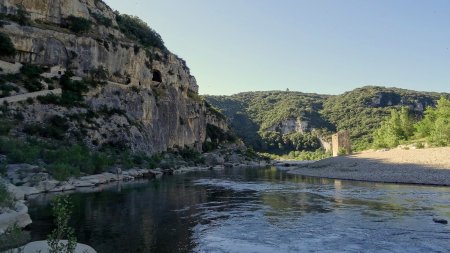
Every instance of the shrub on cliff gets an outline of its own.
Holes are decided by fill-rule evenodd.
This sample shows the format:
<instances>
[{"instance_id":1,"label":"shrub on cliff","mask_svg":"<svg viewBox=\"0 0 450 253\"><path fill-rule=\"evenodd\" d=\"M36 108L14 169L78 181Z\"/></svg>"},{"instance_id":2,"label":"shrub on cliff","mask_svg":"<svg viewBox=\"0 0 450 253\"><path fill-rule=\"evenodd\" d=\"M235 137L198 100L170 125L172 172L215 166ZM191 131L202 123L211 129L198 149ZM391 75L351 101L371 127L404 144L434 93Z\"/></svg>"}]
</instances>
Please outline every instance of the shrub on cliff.
<instances>
[{"instance_id":1,"label":"shrub on cliff","mask_svg":"<svg viewBox=\"0 0 450 253\"><path fill-rule=\"evenodd\" d=\"M98 23L107 27L111 27L112 25L112 20L106 17L101 14L97 13L91 13L92 16Z\"/></svg>"},{"instance_id":2,"label":"shrub on cliff","mask_svg":"<svg viewBox=\"0 0 450 253\"><path fill-rule=\"evenodd\" d=\"M137 17L129 15L116 13L116 20L118 24L121 31L128 37L137 41L145 47L155 47L164 50L166 49L163 41L160 35L146 24L146 23Z\"/></svg>"},{"instance_id":3,"label":"shrub on cliff","mask_svg":"<svg viewBox=\"0 0 450 253\"><path fill-rule=\"evenodd\" d=\"M13 56L16 54L16 50L9 36L4 33L0 32L0 56Z\"/></svg>"},{"instance_id":4,"label":"shrub on cliff","mask_svg":"<svg viewBox=\"0 0 450 253\"><path fill-rule=\"evenodd\" d=\"M30 14L22 5L16 5L16 12L15 14L9 13L11 14L0 14L0 18L3 19L7 19L15 22L22 26L31 25Z\"/></svg>"},{"instance_id":5,"label":"shrub on cliff","mask_svg":"<svg viewBox=\"0 0 450 253\"><path fill-rule=\"evenodd\" d=\"M42 83L41 82L41 77L40 75L45 71L40 67L36 65L26 64L21 67L20 72L23 76L23 85L29 92L33 92L42 90L44 87Z\"/></svg>"},{"instance_id":6,"label":"shrub on cliff","mask_svg":"<svg viewBox=\"0 0 450 253\"><path fill-rule=\"evenodd\" d=\"M81 33L88 32L91 28L92 22L84 18L72 16L69 16L66 21L67 21L67 28L76 33Z\"/></svg>"}]
</instances>

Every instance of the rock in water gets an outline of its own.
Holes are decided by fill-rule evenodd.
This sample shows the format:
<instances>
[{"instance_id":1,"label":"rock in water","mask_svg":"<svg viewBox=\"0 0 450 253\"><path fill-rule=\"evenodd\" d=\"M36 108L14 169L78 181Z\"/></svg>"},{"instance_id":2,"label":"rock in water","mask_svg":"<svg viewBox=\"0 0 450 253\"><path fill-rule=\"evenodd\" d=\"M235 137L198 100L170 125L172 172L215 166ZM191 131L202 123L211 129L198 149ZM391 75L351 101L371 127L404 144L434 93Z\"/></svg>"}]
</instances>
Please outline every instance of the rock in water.
<instances>
[{"instance_id":1,"label":"rock in water","mask_svg":"<svg viewBox=\"0 0 450 253\"><path fill-rule=\"evenodd\" d=\"M444 224L448 224L448 221L444 219L433 218L433 221L436 223Z\"/></svg>"}]
</instances>

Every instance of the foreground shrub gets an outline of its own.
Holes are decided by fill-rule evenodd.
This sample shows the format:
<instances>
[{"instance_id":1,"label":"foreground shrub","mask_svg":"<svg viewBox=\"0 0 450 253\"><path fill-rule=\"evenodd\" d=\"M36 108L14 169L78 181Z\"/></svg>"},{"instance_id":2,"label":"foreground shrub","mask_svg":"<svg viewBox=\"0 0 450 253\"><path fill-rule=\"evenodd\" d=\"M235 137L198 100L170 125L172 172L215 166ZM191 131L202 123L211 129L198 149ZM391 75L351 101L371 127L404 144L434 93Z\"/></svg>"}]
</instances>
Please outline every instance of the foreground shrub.
<instances>
[{"instance_id":1,"label":"foreground shrub","mask_svg":"<svg viewBox=\"0 0 450 253\"><path fill-rule=\"evenodd\" d=\"M54 218L54 222L56 227L48 237L47 242L50 248L49 251L51 253L74 253L77 243L74 229L69 226L69 222L71 217L72 212L71 210L73 207L69 201L68 197L62 196L56 196L52 203L52 211ZM62 243L61 240L67 239L67 243Z\"/></svg>"},{"instance_id":2,"label":"foreground shrub","mask_svg":"<svg viewBox=\"0 0 450 253\"><path fill-rule=\"evenodd\" d=\"M0 252L23 252L21 248L17 251L11 251L10 249L16 248L21 246L25 244L30 241L30 236L29 232L22 231L22 229L16 224L13 225L9 227L8 227L4 233L0 235Z\"/></svg>"}]
</instances>

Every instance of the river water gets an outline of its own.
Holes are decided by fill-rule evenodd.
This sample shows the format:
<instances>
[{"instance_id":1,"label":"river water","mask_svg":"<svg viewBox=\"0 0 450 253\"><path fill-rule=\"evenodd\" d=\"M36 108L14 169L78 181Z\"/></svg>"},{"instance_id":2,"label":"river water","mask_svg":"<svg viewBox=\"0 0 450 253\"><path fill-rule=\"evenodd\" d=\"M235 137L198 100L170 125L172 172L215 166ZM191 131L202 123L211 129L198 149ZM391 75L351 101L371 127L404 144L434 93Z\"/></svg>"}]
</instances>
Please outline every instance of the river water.
<instances>
[{"instance_id":1,"label":"river water","mask_svg":"<svg viewBox=\"0 0 450 253\"><path fill-rule=\"evenodd\" d=\"M74 209L72 226L76 229L78 241L91 245L100 253L195 252L404 252L450 252L450 225L434 223L433 218L450 219L450 187L432 187L356 182L305 177L287 174L274 168L252 169L226 169L221 171L194 172L181 175L168 176L161 179L109 185L99 192L71 194ZM42 195L30 201L30 213L33 220L32 237L36 240L46 239L52 228L52 220L49 202L52 195Z\"/></svg>"}]
</instances>

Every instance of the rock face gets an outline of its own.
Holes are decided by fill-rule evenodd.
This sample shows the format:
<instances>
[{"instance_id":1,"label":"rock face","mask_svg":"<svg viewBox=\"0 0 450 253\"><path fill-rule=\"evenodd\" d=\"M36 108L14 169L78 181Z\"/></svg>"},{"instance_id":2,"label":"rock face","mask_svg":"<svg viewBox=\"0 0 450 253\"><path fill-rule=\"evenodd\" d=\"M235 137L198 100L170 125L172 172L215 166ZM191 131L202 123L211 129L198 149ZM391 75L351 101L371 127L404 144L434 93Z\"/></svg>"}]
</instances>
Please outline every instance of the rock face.
<instances>
[{"instance_id":1,"label":"rock face","mask_svg":"<svg viewBox=\"0 0 450 253\"><path fill-rule=\"evenodd\" d=\"M397 106L397 105L409 107L410 110L419 112L423 113L427 106L435 106L435 102L432 98L424 96L418 96L413 100L408 100L407 98L403 97L399 94L392 92L378 92L372 99L371 107L378 107Z\"/></svg>"},{"instance_id":2,"label":"rock face","mask_svg":"<svg viewBox=\"0 0 450 253\"><path fill-rule=\"evenodd\" d=\"M110 112L107 116L98 117L86 125L71 125L71 129L83 129L83 141L94 149L105 144L124 145L134 151L152 154L168 150L187 147L201 150L203 142L207 139L207 125L210 124L228 132L227 124L223 118L217 116L198 95L198 85L183 60L166 50L155 48L144 48L128 38L119 30L116 20L116 15L104 2L97 0L0 0L0 13L7 15L17 15L19 4L26 10L31 21L29 25L20 25L12 21L7 21L0 30L9 36L18 52L14 59L8 58L2 59L11 63L34 64L47 67L46 77L59 77L67 70L72 71L78 79L90 77L95 70L104 70L102 79L106 81L104 85L92 89L84 95L88 108L67 108L59 106L37 103L18 110L23 115L26 123L47 121L53 115L64 116L92 112ZM86 19L93 23L91 31L80 34L76 34L64 27L70 15ZM110 20L111 24L106 26L97 21L99 16ZM74 134L68 131L66 138L74 138Z\"/></svg>"},{"instance_id":3,"label":"rock face","mask_svg":"<svg viewBox=\"0 0 450 253\"><path fill-rule=\"evenodd\" d=\"M297 132L302 133L304 133L310 130L309 123L308 121L303 121L299 118L295 119L291 118L292 119L288 119L281 121L275 125L265 130L268 131L272 131L281 133L283 135Z\"/></svg>"}]
</instances>

